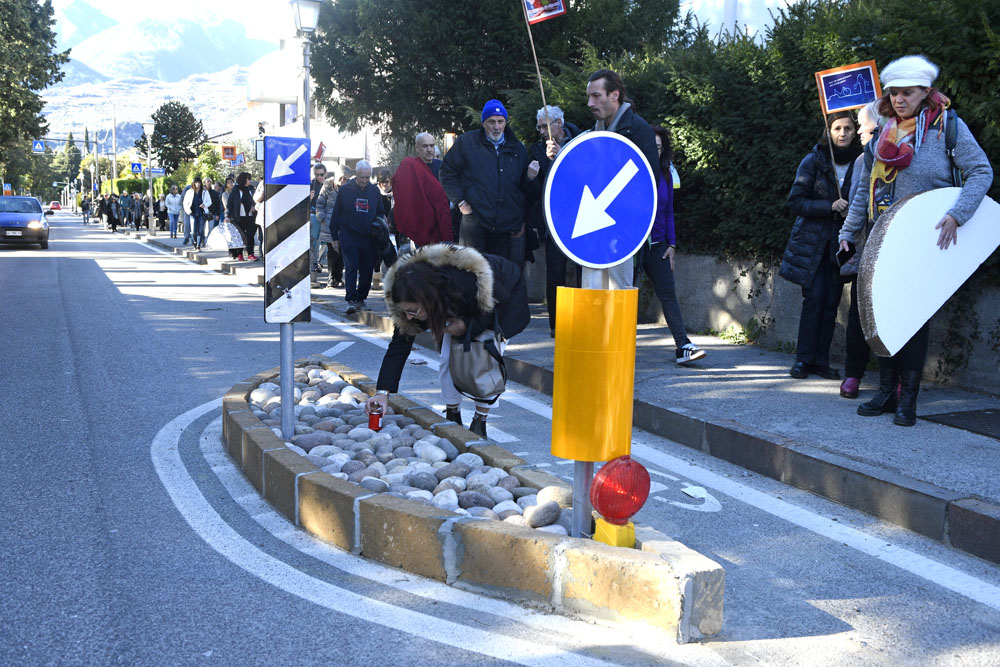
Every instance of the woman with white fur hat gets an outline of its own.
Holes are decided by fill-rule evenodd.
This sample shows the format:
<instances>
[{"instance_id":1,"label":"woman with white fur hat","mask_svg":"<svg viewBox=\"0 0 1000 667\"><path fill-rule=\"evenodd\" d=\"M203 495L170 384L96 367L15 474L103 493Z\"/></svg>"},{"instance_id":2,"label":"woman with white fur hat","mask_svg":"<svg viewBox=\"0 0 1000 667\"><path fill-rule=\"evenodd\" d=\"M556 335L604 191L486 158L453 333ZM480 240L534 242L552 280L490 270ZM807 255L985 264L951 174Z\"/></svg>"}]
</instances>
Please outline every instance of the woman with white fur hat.
<instances>
[{"instance_id":1,"label":"woman with white fur hat","mask_svg":"<svg viewBox=\"0 0 1000 667\"><path fill-rule=\"evenodd\" d=\"M952 186L952 161L961 171L964 182L957 202L935 226L941 231L936 244L944 251L957 242L958 228L976 212L992 182L993 172L987 157L963 121L947 111L951 100L932 86L940 69L922 55L911 55L892 61L880 74L884 93L877 111L886 120L874 146L874 162L861 173L859 186L839 235L841 250L848 250L857 233L868 220L874 221L895 202L905 197L934 189ZM879 389L871 400L857 407L859 416L874 416L895 411L894 423L903 426L915 425L917 396L928 349L929 325L925 324L896 355L890 358L879 357L880 375ZM946 149L946 125L949 121L956 123L956 142L953 156L949 158ZM902 387L898 402L896 394L897 380Z\"/></svg>"}]
</instances>

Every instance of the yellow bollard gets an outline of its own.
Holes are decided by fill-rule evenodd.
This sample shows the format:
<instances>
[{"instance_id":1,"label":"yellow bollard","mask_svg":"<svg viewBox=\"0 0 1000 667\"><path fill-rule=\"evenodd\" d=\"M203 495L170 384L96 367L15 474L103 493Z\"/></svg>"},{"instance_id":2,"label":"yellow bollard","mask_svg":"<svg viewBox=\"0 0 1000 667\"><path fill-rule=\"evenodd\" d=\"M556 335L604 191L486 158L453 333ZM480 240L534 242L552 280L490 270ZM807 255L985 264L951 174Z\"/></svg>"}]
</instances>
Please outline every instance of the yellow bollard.
<instances>
[{"instance_id":1,"label":"yellow bollard","mask_svg":"<svg viewBox=\"0 0 1000 667\"><path fill-rule=\"evenodd\" d=\"M578 461L607 461L630 453L634 389L635 351L638 289L596 290L558 287L556 329L551 453L555 456Z\"/></svg>"}]
</instances>

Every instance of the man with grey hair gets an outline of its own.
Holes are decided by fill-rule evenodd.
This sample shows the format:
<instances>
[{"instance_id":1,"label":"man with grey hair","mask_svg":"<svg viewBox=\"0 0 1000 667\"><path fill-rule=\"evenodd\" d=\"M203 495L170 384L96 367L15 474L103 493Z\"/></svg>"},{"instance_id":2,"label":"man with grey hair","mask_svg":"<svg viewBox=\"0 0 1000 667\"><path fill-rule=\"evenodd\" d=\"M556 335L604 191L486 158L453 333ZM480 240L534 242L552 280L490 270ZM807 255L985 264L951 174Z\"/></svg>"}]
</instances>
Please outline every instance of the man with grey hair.
<instances>
[{"instance_id":1,"label":"man with grey hair","mask_svg":"<svg viewBox=\"0 0 1000 667\"><path fill-rule=\"evenodd\" d=\"M565 121L564 113L559 107L550 105L537 110L536 117L536 127L541 139L529 147L529 159L538 161L540 166L539 177L543 189L553 161L558 151L582 132L573 124ZM529 207L528 216L529 233L536 232L539 239L545 239L546 285L546 301L551 337L555 336L556 295L558 286L566 286L566 277L569 260L548 232L543 201L539 198ZM579 281L579 273L577 269L576 279L577 285Z\"/></svg>"},{"instance_id":2,"label":"man with grey hair","mask_svg":"<svg viewBox=\"0 0 1000 667\"><path fill-rule=\"evenodd\" d=\"M392 178L392 188L395 199L394 218L397 233L412 241L415 247L441 242L453 242L455 238L449 200L438 178L436 168L440 168L441 160L434 159L435 141L429 133L423 132L416 136L416 157L404 158Z\"/></svg>"},{"instance_id":3,"label":"man with grey hair","mask_svg":"<svg viewBox=\"0 0 1000 667\"><path fill-rule=\"evenodd\" d=\"M371 181L372 167L368 161L362 159L355 167L356 176L342 186L338 192L330 222L333 248L342 254L344 263L347 314L353 314L361 310L370 310L365 302L371 287L374 270L379 258L377 245L372 235L372 224L377 218L386 216L380 191Z\"/></svg>"}]
</instances>

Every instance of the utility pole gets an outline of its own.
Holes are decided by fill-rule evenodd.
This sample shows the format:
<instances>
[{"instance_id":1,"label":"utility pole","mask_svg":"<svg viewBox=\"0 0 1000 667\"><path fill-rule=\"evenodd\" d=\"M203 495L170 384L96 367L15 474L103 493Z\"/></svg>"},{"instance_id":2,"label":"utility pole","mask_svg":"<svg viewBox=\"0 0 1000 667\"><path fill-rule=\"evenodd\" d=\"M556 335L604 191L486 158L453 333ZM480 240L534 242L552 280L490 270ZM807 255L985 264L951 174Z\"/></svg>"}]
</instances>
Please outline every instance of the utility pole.
<instances>
[{"instance_id":1,"label":"utility pole","mask_svg":"<svg viewBox=\"0 0 1000 667\"><path fill-rule=\"evenodd\" d=\"M117 194L116 185L116 180L118 176L117 161L116 125L116 118L114 106L112 104L112 117L113 121L112 130L112 192Z\"/></svg>"}]
</instances>

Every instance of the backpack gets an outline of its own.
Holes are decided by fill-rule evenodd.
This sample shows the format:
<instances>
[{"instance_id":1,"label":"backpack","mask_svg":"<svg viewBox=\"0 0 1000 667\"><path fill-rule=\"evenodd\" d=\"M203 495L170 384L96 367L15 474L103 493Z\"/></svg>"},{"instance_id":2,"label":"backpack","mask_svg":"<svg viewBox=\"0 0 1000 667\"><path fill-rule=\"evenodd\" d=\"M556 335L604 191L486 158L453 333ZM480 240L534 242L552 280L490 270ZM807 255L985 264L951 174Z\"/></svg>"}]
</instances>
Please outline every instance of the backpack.
<instances>
[{"instance_id":1,"label":"backpack","mask_svg":"<svg viewBox=\"0 0 1000 667\"><path fill-rule=\"evenodd\" d=\"M953 187L962 187L963 181L961 171L954 162L954 158L957 139L957 113L952 109L948 109L945 115L945 151L951 166ZM874 162L874 148L878 135L876 131L864 149L864 160L866 169L870 172Z\"/></svg>"}]
</instances>

